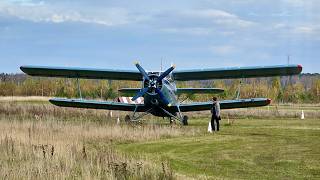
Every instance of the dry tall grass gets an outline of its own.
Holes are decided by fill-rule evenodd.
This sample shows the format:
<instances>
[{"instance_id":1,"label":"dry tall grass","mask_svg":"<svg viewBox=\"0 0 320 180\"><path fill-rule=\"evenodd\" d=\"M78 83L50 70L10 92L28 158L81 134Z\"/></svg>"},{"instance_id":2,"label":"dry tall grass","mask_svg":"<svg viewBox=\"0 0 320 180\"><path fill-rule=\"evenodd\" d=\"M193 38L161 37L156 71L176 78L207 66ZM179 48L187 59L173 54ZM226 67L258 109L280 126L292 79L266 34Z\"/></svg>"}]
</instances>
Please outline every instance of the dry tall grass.
<instances>
[{"instance_id":1,"label":"dry tall grass","mask_svg":"<svg viewBox=\"0 0 320 180\"><path fill-rule=\"evenodd\" d=\"M169 164L165 162L158 164L152 163L145 157L139 157L121 153L114 150L113 146L118 143L126 143L155 140L163 138L183 136L193 136L201 133L201 128L194 127L190 128L177 126L173 127L167 125L159 124L125 125L127 124L116 125L116 117L110 118L108 111L100 110L93 110L66 108L56 107L47 103L34 103L11 101L2 101L0 105L0 176L9 179L61 179L70 178L74 179L78 178L85 179L170 179L178 177L172 171ZM251 118L255 117L260 118L271 117L299 117L300 108L286 108L281 106L277 107L250 109L243 109L223 111L223 117L236 118ZM319 108L307 107L306 111L306 117L320 117ZM195 112L188 115L195 117L200 116L208 118L210 116L209 112ZM119 113L120 120L124 118L125 113Z\"/></svg>"},{"instance_id":2,"label":"dry tall grass","mask_svg":"<svg viewBox=\"0 0 320 180\"><path fill-rule=\"evenodd\" d=\"M35 96L0 96L0 101L48 101L50 98L51 97Z\"/></svg>"},{"instance_id":3,"label":"dry tall grass","mask_svg":"<svg viewBox=\"0 0 320 180\"><path fill-rule=\"evenodd\" d=\"M171 179L175 177L168 163L164 162L157 164L153 163L144 157L138 157L120 153L114 150L113 145L116 143L127 143L140 141L153 140L169 137L194 135L200 132L198 130L160 125L117 125L114 120L109 123L105 111L72 109L55 107L49 104L21 104L20 103L0 103L0 176L9 179L60 179L64 178L99 179Z\"/></svg>"}]
</instances>

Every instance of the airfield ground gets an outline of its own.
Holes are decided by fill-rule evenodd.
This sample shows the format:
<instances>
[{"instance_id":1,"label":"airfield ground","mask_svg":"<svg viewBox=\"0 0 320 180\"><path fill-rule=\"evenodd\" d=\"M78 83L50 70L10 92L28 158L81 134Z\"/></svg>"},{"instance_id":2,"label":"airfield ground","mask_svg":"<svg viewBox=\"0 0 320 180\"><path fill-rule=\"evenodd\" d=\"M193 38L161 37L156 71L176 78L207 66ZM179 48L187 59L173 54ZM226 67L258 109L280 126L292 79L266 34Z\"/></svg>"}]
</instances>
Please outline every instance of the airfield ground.
<instances>
[{"instance_id":1,"label":"airfield ground","mask_svg":"<svg viewBox=\"0 0 320 180\"><path fill-rule=\"evenodd\" d=\"M221 131L214 134L207 133L207 128L209 116L209 112L195 113L190 113L190 125L186 127L176 125L170 126L168 122L148 115L144 123L132 125L122 124L116 124L116 117L109 118L106 111L96 110L88 110L56 107L46 102L33 99L29 101L16 99L4 100L0 100L0 176L9 179L53 179L69 178L142 179L320 179L320 105L283 105L261 108L224 111ZM306 120L300 120L301 110L304 110ZM125 115L120 113L120 119Z\"/></svg>"}]
</instances>

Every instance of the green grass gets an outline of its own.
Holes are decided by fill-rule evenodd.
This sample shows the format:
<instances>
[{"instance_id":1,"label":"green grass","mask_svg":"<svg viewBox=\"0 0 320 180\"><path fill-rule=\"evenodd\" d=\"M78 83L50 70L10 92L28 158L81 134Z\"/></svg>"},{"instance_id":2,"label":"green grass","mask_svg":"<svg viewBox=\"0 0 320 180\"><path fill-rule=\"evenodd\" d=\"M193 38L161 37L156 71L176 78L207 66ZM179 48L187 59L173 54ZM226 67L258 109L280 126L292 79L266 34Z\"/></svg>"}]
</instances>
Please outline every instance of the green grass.
<instances>
[{"instance_id":1,"label":"green grass","mask_svg":"<svg viewBox=\"0 0 320 180\"><path fill-rule=\"evenodd\" d=\"M234 125L228 126L222 125L222 129L219 133L209 134L205 132L207 124L206 120L199 120L194 123L198 126L203 126L203 134L193 137L178 137L156 141L117 145L117 148L128 153L144 154L156 161L160 159L167 159L175 172L197 178L202 177L228 179L315 179L320 178L320 120L298 120L288 119L286 120L237 120Z\"/></svg>"}]
</instances>

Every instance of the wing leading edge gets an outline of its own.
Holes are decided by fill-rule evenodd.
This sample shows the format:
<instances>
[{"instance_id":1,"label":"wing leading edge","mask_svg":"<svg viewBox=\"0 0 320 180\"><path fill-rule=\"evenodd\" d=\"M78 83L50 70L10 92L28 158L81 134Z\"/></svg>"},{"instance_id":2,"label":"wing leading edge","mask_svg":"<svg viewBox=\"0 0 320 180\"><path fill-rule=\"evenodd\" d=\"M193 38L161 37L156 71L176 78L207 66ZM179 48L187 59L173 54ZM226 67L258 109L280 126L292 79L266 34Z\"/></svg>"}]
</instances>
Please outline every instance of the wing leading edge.
<instances>
[{"instance_id":1,"label":"wing leading edge","mask_svg":"<svg viewBox=\"0 0 320 180\"><path fill-rule=\"evenodd\" d=\"M80 99L53 98L49 100L52 104L63 107L87 108L92 109L118 110L123 111L134 111L136 108L136 112L144 112L149 109L143 104L130 104L117 102L107 101L84 100ZM265 106L270 104L271 100L266 98L255 98L251 99L228 100L220 101L220 108L223 109L244 108ZM207 102L201 102L186 104L181 104L179 107L181 112L198 111L210 110L212 107L212 102L211 101ZM177 106L170 106L171 111L177 111Z\"/></svg>"},{"instance_id":2,"label":"wing leading edge","mask_svg":"<svg viewBox=\"0 0 320 180\"><path fill-rule=\"evenodd\" d=\"M219 101L220 103L220 108L223 109L245 108L252 107L257 107L269 105L271 103L271 99L263 98L253 98L251 99L245 99L231 100L227 100ZM212 107L212 102L210 101L208 102L201 102L186 104L182 104L180 105L180 109L182 112L195 111L199 111L210 110Z\"/></svg>"},{"instance_id":3,"label":"wing leading edge","mask_svg":"<svg viewBox=\"0 0 320 180\"><path fill-rule=\"evenodd\" d=\"M139 112L143 112L147 111L146 107L142 104L130 104L118 102L106 101L85 100L79 99L72 99L58 98L54 98L49 100L52 104L63 107L70 107L81 108L98 109L113 110L130 111L134 111L136 107L137 108L136 111Z\"/></svg>"},{"instance_id":4,"label":"wing leading edge","mask_svg":"<svg viewBox=\"0 0 320 180\"><path fill-rule=\"evenodd\" d=\"M103 79L124 80L142 81L142 76L138 71L124 70L102 69L75 68L56 67L34 66L21 66L20 69L25 73L32 76L56 77L76 78L95 79Z\"/></svg>"},{"instance_id":5,"label":"wing leading edge","mask_svg":"<svg viewBox=\"0 0 320 180\"><path fill-rule=\"evenodd\" d=\"M177 71L173 72L173 78L176 80L182 81L195 80L218 79L244 78L265 77L275 76L279 76L296 75L302 72L302 66L300 65L279 65L277 66L272 66L250 67L228 68L205 69L191 70Z\"/></svg>"}]
</instances>

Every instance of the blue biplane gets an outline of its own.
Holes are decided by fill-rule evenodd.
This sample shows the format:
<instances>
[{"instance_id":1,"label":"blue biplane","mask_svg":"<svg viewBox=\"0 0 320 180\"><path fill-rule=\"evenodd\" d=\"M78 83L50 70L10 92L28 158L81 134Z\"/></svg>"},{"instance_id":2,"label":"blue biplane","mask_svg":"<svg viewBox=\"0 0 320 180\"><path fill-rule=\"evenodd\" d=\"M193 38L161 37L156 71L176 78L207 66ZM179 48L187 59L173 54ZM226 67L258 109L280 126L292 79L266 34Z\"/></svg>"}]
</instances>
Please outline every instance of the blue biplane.
<instances>
[{"instance_id":1,"label":"blue biplane","mask_svg":"<svg viewBox=\"0 0 320 180\"><path fill-rule=\"evenodd\" d=\"M148 72L143 69L139 63L134 63L138 70L123 70L101 69L73 68L33 66L21 66L20 69L27 74L33 76L56 77L74 78L122 80L142 81L142 88L125 88L118 90L125 93L137 93L132 99L133 101L141 97L145 98L143 104L132 104L123 102L76 99L55 98L48 100L54 105L66 107L87 108L112 110L129 111L133 112L131 116L127 115L126 120L131 121L135 121L146 114L150 114L162 117L167 117L178 120L184 125L188 125L188 117L181 114L184 112L210 110L212 106L212 101L204 102L182 103L178 101L177 94L186 93L220 93L225 90L217 88L176 88L174 81L184 81L199 80L218 79L241 78L269 77L274 76L283 76L296 75L302 72L302 65L286 65L274 66L252 67L228 68L216 68L174 71L175 65L162 72ZM244 99L224 100L220 101L221 109L243 108L265 106L270 104L271 99L265 98L253 98L249 99ZM137 112L142 112L142 115L136 115Z\"/></svg>"}]
</instances>

